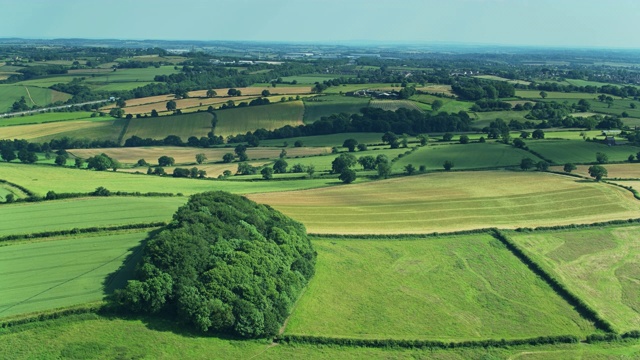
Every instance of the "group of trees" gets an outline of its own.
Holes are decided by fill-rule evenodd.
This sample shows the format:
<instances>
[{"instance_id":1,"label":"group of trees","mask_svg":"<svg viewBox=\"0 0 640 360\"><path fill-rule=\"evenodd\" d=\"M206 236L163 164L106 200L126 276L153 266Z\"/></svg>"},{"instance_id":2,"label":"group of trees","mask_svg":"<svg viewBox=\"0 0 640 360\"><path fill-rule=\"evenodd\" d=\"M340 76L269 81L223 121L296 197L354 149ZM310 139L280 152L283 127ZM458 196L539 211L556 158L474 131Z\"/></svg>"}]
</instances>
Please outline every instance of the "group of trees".
<instances>
[{"instance_id":1,"label":"group of trees","mask_svg":"<svg viewBox=\"0 0 640 360\"><path fill-rule=\"evenodd\" d=\"M460 98L464 100L476 101L483 99L488 99L509 98L515 96L515 90L514 86L506 82L498 81L491 81L469 78L461 78L451 85L452 91Z\"/></svg>"},{"instance_id":2,"label":"group of trees","mask_svg":"<svg viewBox=\"0 0 640 360\"><path fill-rule=\"evenodd\" d=\"M241 337L250 338L274 336L314 272L316 254L303 226L269 207L257 204L243 197L222 192L210 192L191 196L187 204L178 209L171 224L149 239L135 280L130 280L125 289L116 292L115 301L120 307L132 312L162 314L186 323L203 332L229 333Z\"/></svg>"}]
</instances>

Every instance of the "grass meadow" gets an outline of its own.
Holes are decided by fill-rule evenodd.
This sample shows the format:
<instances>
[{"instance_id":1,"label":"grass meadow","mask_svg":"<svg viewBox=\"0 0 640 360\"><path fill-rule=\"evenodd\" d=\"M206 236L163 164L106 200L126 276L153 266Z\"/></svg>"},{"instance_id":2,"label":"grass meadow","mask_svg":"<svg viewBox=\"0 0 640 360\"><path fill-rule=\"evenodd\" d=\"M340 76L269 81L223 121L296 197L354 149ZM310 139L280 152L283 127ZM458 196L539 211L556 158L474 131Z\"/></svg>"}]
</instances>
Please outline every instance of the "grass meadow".
<instances>
[{"instance_id":1,"label":"grass meadow","mask_svg":"<svg viewBox=\"0 0 640 360\"><path fill-rule=\"evenodd\" d=\"M582 318L543 281L532 273L497 240L490 235L461 236L414 240L318 239L313 242L318 254L316 274L296 306L285 331L289 334L384 339L435 339L445 341L456 341L501 338L507 339L566 334L586 335L594 331L592 324Z\"/></svg>"},{"instance_id":2,"label":"grass meadow","mask_svg":"<svg viewBox=\"0 0 640 360\"><path fill-rule=\"evenodd\" d=\"M418 102L431 105L434 101L439 100L443 103L443 106L437 111L441 111L451 113L456 113L460 111L468 111L473 104L474 103L468 102L460 101L450 98L445 98L427 94L421 94L417 95L413 95L410 99Z\"/></svg>"},{"instance_id":3,"label":"grass meadow","mask_svg":"<svg viewBox=\"0 0 640 360\"><path fill-rule=\"evenodd\" d=\"M607 154L609 161L626 161L629 155L635 155L640 151L640 147L630 146L632 145L609 146L598 142L589 142L581 140L530 140L525 142L529 148L558 164L573 163L591 163L596 162L596 153L601 152Z\"/></svg>"},{"instance_id":4,"label":"grass meadow","mask_svg":"<svg viewBox=\"0 0 640 360\"><path fill-rule=\"evenodd\" d=\"M606 164L602 165L608 170L608 176L605 178L614 179L640 179L640 163L627 163L625 164ZM590 176L588 171L589 165L578 165L572 173L578 174L586 177ZM563 171L563 166L559 166L555 167L552 167L553 170L558 171ZM626 183L626 181L620 183L622 184Z\"/></svg>"},{"instance_id":5,"label":"grass meadow","mask_svg":"<svg viewBox=\"0 0 640 360\"><path fill-rule=\"evenodd\" d=\"M387 111L395 111L401 108L404 108L410 110L424 111L425 110L431 110L431 106L426 106L423 108L419 105L427 105L418 102L406 100L373 100L370 102L370 106L380 108Z\"/></svg>"},{"instance_id":6,"label":"grass meadow","mask_svg":"<svg viewBox=\"0 0 640 360\"><path fill-rule=\"evenodd\" d=\"M609 227L594 229L536 233L532 234L514 234L510 237L533 256L536 261L552 271L560 280L604 318L612 323L617 331L623 332L640 329L640 282L640 241L638 237L640 226Z\"/></svg>"},{"instance_id":7,"label":"grass meadow","mask_svg":"<svg viewBox=\"0 0 640 360\"><path fill-rule=\"evenodd\" d=\"M0 113L9 112L13 103L24 96L28 106L38 105L39 106L44 106L57 101L65 101L71 98L71 95L49 89L45 89L33 86L25 86L14 84L2 84L0 87Z\"/></svg>"},{"instance_id":8,"label":"grass meadow","mask_svg":"<svg viewBox=\"0 0 640 360\"><path fill-rule=\"evenodd\" d=\"M348 114L359 114L361 109L369 106L370 98L350 97L339 95L329 95L327 96L320 96L307 99L304 102L304 123L312 123L319 120L323 117L327 117L333 114L347 113Z\"/></svg>"},{"instance_id":9,"label":"grass meadow","mask_svg":"<svg viewBox=\"0 0 640 360\"><path fill-rule=\"evenodd\" d=\"M0 126L20 125L29 124L36 124L52 122L57 122L73 120L96 121L101 121L116 120L110 116L105 116L91 117L92 113L93 112L80 111L76 112L55 112L35 114L8 118L0 118Z\"/></svg>"},{"instance_id":10,"label":"grass meadow","mask_svg":"<svg viewBox=\"0 0 640 360\"><path fill-rule=\"evenodd\" d=\"M507 228L528 227L581 223L640 217L640 205L630 192L610 185L545 173L529 172L486 171L482 172L469 172L437 173L398 178L380 181L318 189L288 192L286 197L279 194L254 194L247 196L253 200L270 205L304 224L310 233L341 234L391 234L440 232L493 227Z\"/></svg>"},{"instance_id":11,"label":"grass meadow","mask_svg":"<svg viewBox=\"0 0 640 360\"><path fill-rule=\"evenodd\" d=\"M177 208L186 202L186 197L91 197L89 198L81 198L31 203L19 203L0 206L0 216L3 220L0 226L0 236L35 233L58 230L68 230L76 228L98 227L164 221L169 221Z\"/></svg>"},{"instance_id":12,"label":"grass meadow","mask_svg":"<svg viewBox=\"0 0 640 360\"><path fill-rule=\"evenodd\" d=\"M301 125L304 112L304 107L302 101L291 101L293 102L278 103L267 105L229 109L216 111L218 121L214 131L215 135L220 135L224 137L231 135L243 134L249 131L254 131L261 128L272 130L288 125L294 126Z\"/></svg>"},{"instance_id":13,"label":"grass meadow","mask_svg":"<svg viewBox=\"0 0 640 360\"><path fill-rule=\"evenodd\" d=\"M13 139L17 138L24 139L34 142L47 142L52 139L59 139L66 136L66 137L78 139L107 140L117 141L125 123L123 119L114 120L96 121L91 120L86 120L64 121L38 124L34 124L2 127L0 133L0 139Z\"/></svg>"},{"instance_id":14,"label":"grass meadow","mask_svg":"<svg viewBox=\"0 0 640 360\"><path fill-rule=\"evenodd\" d=\"M140 231L124 233L103 233L94 235L62 238L49 238L45 240L17 241L4 242L0 249L0 318L72 306L90 302L100 301L116 288L122 287L131 276L135 263L130 257L134 248L139 247L148 234Z\"/></svg>"},{"instance_id":15,"label":"grass meadow","mask_svg":"<svg viewBox=\"0 0 640 360\"><path fill-rule=\"evenodd\" d=\"M142 138L164 139L167 135L178 135L184 142L191 136L195 136L199 138L207 135L212 130L211 123L213 117L210 113L204 112L192 114L168 116L139 118L130 119L123 141L135 135Z\"/></svg>"},{"instance_id":16,"label":"grass meadow","mask_svg":"<svg viewBox=\"0 0 640 360\"><path fill-rule=\"evenodd\" d=\"M539 160L538 158L523 150L507 145L499 143L472 143L468 144L442 145L422 147L407 156L404 156L394 163L394 170L397 172L403 172L406 165L411 164L417 169L421 165L425 165L428 170L443 169L443 163L448 160L453 161L454 165L453 169L471 169L495 167L515 166L519 165L522 158L529 157Z\"/></svg>"}]
</instances>

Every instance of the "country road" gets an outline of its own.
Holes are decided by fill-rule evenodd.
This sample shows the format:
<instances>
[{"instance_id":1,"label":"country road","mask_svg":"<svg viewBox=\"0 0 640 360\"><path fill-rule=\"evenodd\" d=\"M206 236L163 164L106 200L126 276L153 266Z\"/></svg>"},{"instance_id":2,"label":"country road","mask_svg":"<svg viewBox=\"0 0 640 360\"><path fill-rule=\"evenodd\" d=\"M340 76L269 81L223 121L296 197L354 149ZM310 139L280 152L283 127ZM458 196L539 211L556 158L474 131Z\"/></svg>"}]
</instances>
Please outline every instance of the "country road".
<instances>
[{"instance_id":1,"label":"country road","mask_svg":"<svg viewBox=\"0 0 640 360\"><path fill-rule=\"evenodd\" d=\"M106 98L105 100L101 100L81 103L77 104L66 105L30 110L20 112L8 113L0 114L0 118L4 118L8 117L26 115L30 114L46 112L50 110L54 110L58 109L69 108L73 106L80 106L89 105L106 102L110 102Z\"/></svg>"}]
</instances>

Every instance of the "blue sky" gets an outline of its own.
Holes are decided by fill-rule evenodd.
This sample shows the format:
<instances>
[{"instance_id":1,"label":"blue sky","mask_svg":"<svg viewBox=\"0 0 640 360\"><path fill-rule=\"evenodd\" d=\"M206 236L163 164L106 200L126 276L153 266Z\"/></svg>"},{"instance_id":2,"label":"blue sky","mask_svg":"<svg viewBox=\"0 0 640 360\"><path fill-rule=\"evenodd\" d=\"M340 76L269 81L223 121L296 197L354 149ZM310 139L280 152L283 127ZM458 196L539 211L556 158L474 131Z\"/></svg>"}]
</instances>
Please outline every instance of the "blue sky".
<instances>
[{"instance_id":1,"label":"blue sky","mask_svg":"<svg viewBox=\"0 0 640 360\"><path fill-rule=\"evenodd\" d=\"M243 40L266 41L318 42L363 41L429 43L458 43L512 45L640 48L640 0L632 0L418 0L176 0L172 1L160 0L0 0L3 15L0 24L0 37L55 38L67 37L88 38L193 40Z\"/></svg>"}]
</instances>

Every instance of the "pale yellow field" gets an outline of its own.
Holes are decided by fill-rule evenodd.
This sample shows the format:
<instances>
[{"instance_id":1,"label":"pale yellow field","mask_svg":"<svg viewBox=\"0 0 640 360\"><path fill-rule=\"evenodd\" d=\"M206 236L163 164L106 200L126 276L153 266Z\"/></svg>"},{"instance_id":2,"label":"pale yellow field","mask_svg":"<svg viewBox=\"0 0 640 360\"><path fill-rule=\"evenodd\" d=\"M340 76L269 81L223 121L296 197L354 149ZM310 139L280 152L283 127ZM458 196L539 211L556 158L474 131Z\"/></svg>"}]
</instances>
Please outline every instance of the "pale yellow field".
<instances>
[{"instance_id":1,"label":"pale yellow field","mask_svg":"<svg viewBox=\"0 0 640 360\"><path fill-rule=\"evenodd\" d=\"M604 183L586 182L560 175L537 173L487 171L483 172L471 172L441 173L399 178L368 183L345 185L330 188L289 192L285 194L256 194L249 196L252 200L270 205L304 224L311 233L366 234L419 233L441 232L493 227L507 228L530 227L602 221L640 217L640 204L630 192Z\"/></svg>"},{"instance_id":2,"label":"pale yellow field","mask_svg":"<svg viewBox=\"0 0 640 360\"><path fill-rule=\"evenodd\" d=\"M438 94L443 93L447 95L455 95L452 91L450 85L428 85L426 86L421 88L421 90L427 93L434 93Z\"/></svg>"},{"instance_id":3,"label":"pale yellow field","mask_svg":"<svg viewBox=\"0 0 640 360\"><path fill-rule=\"evenodd\" d=\"M0 128L0 139L12 139L16 138L23 139L36 139L70 131L83 130L89 130L104 127L106 123L113 123L111 122L76 121L65 121L61 122L55 122L51 123L35 124L16 126L6 126Z\"/></svg>"},{"instance_id":4,"label":"pale yellow field","mask_svg":"<svg viewBox=\"0 0 640 360\"><path fill-rule=\"evenodd\" d=\"M176 164L195 164L195 154L204 153L208 159L207 162L216 162L221 161L224 154L229 153L234 153L234 148L211 148L207 149L180 147L138 147L136 148L114 148L92 149L81 149L67 150L73 155L82 158L88 158L99 154L104 153L124 164L134 164L140 159L144 159L150 164L155 165L158 158L164 155L175 158ZM293 158L297 156L310 156L330 153L331 149L327 147L300 147L300 148L287 148L287 158ZM247 149L247 154L250 159L271 159L278 158L281 151L279 148L274 148L261 147ZM234 169L238 166L234 164Z\"/></svg>"},{"instance_id":5,"label":"pale yellow field","mask_svg":"<svg viewBox=\"0 0 640 360\"><path fill-rule=\"evenodd\" d=\"M627 164L608 164L602 165L607 169L608 173L608 178L635 179L640 179L640 163L629 163ZM589 177L588 169L591 165L576 165L577 169L571 172L586 177ZM554 166L551 170L559 171L563 171L563 166ZM629 183L625 181L622 184Z\"/></svg>"}]
</instances>

